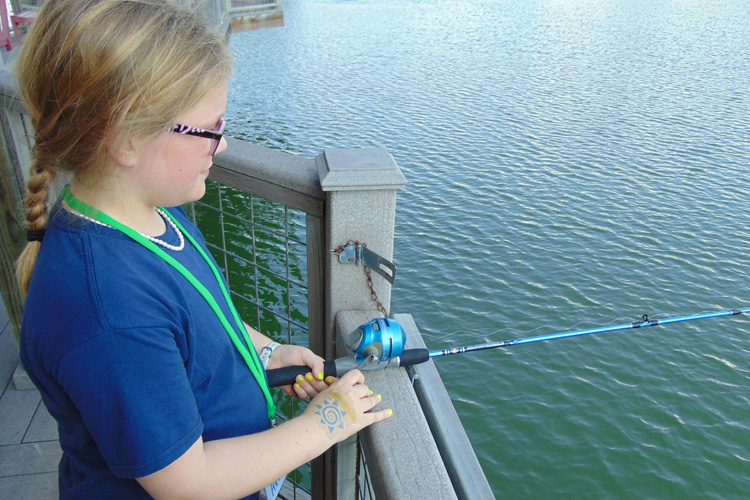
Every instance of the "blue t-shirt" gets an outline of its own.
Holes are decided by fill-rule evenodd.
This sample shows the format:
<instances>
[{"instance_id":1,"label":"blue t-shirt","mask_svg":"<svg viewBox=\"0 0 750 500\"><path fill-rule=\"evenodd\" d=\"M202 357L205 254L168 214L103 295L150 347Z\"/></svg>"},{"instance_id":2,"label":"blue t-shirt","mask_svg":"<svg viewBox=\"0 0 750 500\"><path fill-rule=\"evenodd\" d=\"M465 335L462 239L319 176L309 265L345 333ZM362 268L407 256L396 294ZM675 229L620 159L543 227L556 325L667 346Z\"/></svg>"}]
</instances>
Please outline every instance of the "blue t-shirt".
<instances>
[{"instance_id":1,"label":"blue t-shirt","mask_svg":"<svg viewBox=\"0 0 750 500\"><path fill-rule=\"evenodd\" d=\"M52 212L25 303L21 335L21 360L40 391L47 409L57 421L63 455L60 468L60 498L129 499L150 498L134 479L163 469L187 451L201 435L205 441L255 433L269 428L266 403L261 389L207 302L183 276L158 256L115 229L88 222L62 208L58 202ZM234 327L234 322L210 268L188 240L181 251L166 250L208 288ZM205 250L204 239L181 208L168 209ZM161 239L177 245L178 235L170 227Z\"/></svg>"}]
</instances>

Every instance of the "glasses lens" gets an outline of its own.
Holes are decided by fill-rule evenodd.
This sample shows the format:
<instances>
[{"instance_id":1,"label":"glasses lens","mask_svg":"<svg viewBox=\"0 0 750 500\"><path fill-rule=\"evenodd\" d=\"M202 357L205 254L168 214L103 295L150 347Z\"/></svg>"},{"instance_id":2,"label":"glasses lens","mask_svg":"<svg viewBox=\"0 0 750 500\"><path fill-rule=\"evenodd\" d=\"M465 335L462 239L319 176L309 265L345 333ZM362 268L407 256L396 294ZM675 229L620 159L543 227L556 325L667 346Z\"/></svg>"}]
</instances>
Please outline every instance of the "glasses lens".
<instances>
[{"instance_id":1,"label":"glasses lens","mask_svg":"<svg viewBox=\"0 0 750 500\"><path fill-rule=\"evenodd\" d=\"M213 156L217 151L221 141L221 137L217 138L219 139L213 138L211 140L211 156ZM217 124L211 131L223 135L225 124L224 120L221 118Z\"/></svg>"}]
</instances>

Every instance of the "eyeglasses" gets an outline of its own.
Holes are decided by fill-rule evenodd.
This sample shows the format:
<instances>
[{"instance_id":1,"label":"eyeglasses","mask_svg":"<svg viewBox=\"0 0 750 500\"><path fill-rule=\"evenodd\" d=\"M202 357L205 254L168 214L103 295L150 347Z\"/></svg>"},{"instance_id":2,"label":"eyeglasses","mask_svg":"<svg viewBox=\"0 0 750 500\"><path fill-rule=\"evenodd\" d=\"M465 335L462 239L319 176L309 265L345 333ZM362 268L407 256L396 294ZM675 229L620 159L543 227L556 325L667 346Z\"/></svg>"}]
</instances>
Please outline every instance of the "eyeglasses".
<instances>
[{"instance_id":1,"label":"eyeglasses","mask_svg":"<svg viewBox=\"0 0 750 500\"><path fill-rule=\"evenodd\" d=\"M213 156L216 152L222 139L225 126L224 120L220 119L216 126L211 130L180 124L173 125L170 131L186 135L190 135L200 137L211 139L210 155Z\"/></svg>"}]
</instances>

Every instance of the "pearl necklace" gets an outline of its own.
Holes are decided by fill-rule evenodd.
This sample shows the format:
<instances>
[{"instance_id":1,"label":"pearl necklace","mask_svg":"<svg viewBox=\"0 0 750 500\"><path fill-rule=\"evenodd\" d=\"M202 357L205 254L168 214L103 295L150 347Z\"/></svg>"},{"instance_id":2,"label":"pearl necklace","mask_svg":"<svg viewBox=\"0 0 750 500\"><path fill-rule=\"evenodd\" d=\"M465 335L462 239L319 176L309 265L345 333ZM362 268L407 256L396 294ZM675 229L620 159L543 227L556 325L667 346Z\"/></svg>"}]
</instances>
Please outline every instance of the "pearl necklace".
<instances>
[{"instance_id":1,"label":"pearl necklace","mask_svg":"<svg viewBox=\"0 0 750 500\"><path fill-rule=\"evenodd\" d=\"M139 232L139 234L156 244L173 251L179 251L183 250L185 242L183 234L181 232L174 222L161 210L155 207L155 210L176 233L179 239L179 245L173 245L166 242L155 237ZM88 221L113 229L110 225L76 211L72 211L70 212Z\"/></svg>"}]
</instances>

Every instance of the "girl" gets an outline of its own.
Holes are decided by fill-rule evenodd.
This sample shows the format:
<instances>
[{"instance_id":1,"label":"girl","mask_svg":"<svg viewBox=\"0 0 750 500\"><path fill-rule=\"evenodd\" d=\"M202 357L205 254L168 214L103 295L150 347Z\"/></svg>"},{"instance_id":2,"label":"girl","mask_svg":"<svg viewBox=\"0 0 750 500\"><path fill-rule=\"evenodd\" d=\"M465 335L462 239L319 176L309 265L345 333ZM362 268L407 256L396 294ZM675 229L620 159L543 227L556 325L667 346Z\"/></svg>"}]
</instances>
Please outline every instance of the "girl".
<instances>
[{"instance_id":1,"label":"girl","mask_svg":"<svg viewBox=\"0 0 750 500\"><path fill-rule=\"evenodd\" d=\"M63 457L60 464L60 497L65 498L237 498L250 496L347 437L390 414L390 410L370 411L381 399L369 391L360 372L353 371L339 379L323 380L323 360L304 347L276 344L241 322L200 233L178 207L202 197L213 156L227 147L222 135L231 63L225 41L190 13L162 0L49 0L38 14L16 65L21 92L32 120L35 136L27 209L29 243L18 263L19 286L26 296L21 338L21 359L58 424ZM312 370L286 391L299 398L314 398L303 414L275 428L273 424L274 409L260 359L270 368L305 364ZM59 172L71 175L60 200L47 210L50 185ZM334 407L337 425L321 420L320 412Z\"/></svg>"}]
</instances>

